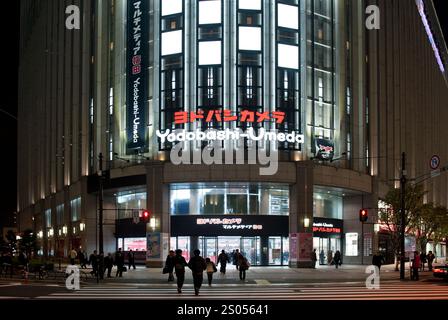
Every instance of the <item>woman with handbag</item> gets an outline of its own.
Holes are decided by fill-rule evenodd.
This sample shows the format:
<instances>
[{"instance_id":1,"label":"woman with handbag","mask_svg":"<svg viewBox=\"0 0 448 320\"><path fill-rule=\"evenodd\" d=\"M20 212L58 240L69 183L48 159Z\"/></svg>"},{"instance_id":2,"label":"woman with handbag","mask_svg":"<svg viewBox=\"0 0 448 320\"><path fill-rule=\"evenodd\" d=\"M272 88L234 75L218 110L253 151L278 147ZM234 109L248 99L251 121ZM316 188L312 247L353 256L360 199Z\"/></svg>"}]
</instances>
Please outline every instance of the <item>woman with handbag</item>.
<instances>
[{"instance_id":1,"label":"woman with handbag","mask_svg":"<svg viewBox=\"0 0 448 320\"><path fill-rule=\"evenodd\" d=\"M163 274L169 273L168 282L173 281L174 281L174 277L173 273L174 269L174 261L175 253L172 249L171 251L170 249L169 254L166 259L165 266L163 269Z\"/></svg>"},{"instance_id":2,"label":"woman with handbag","mask_svg":"<svg viewBox=\"0 0 448 320\"><path fill-rule=\"evenodd\" d=\"M215 263L210 260L210 258L206 258L206 271L207 273L209 286L211 286L213 278L213 273L217 272L217 269Z\"/></svg>"}]
</instances>

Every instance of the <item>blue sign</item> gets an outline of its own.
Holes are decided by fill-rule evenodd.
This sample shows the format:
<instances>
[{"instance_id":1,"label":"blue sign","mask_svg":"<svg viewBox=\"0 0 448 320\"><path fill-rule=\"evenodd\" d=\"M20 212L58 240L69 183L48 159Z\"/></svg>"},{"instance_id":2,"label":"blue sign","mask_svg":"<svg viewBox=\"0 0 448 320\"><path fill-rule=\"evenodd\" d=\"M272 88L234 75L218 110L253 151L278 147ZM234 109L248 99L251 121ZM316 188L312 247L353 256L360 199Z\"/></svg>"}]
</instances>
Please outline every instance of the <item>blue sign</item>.
<instances>
[{"instance_id":1,"label":"blue sign","mask_svg":"<svg viewBox=\"0 0 448 320\"><path fill-rule=\"evenodd\" d=\"M433 171L434 170L438 169L438 168L440 164L440 157L436 155L435 155L431 157L430 166Z\"/></svg>"},{"instance_id":2,"label":"blue sign","mask_svg":"<svg viewBox=\"0 0 448 320\"><path fill-rule=\"evenodd\" d=\"M127 72L127 140L127 145L126 152L128 155L138 153L144 153L148 151L148 76L149 59L148 54L149 49L148 38L149 28L148 18L148 1L144 0L128 0L127 5L127 54L126 58Z\"/></svg>"}]
</instances>

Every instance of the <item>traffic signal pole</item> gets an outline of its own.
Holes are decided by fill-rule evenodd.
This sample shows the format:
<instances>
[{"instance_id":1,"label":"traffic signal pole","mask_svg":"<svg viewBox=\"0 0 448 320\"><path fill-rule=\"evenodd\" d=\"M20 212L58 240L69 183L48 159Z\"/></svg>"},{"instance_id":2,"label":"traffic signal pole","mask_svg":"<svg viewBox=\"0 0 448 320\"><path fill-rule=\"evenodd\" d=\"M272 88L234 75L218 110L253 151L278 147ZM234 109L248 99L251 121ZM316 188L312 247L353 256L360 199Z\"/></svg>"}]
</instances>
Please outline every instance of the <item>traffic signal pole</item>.
<instances>
[{"instance_id":1,"label":"traffic signal pole","mask_svg":"<svg viewBox=\"0 0 448 320\"><path fill-rule=\"evenodd\" d=\"M405 200L406 176L406 172L405 168L406 162L406 156L404 152L402 154L401 176L400 180L401 208L400 212L401 216L400 231L400 280L405 280L405 217Z\"/></svg>"}]
</instances>

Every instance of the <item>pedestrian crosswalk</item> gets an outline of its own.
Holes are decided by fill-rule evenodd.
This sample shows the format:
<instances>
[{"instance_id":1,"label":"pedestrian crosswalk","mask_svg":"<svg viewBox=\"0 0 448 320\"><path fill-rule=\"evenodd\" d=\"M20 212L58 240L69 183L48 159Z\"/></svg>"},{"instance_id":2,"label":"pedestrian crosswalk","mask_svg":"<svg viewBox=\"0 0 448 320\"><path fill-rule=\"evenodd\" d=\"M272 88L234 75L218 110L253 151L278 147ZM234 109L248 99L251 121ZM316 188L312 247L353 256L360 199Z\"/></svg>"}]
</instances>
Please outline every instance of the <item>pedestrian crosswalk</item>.
<instances>
[{"instance_id":1,"label":"pedestrian crosswalk","mask_svg":"<svg viewBox=\"0 0 448 320\"><path fill-rule=\"evenodd\" d=\"M181 294L177 293L175 285L169 287L133 286L119 286L93 285L84 287L77 291L56 292L45 296L38 297L38 299L99 299L122 300L139 300L143 299L166 300L190 299L195 300L308 300L448 300L448 285L444 284L419 283L414 284L397 282L385 284L378 289L368 289L364 286L358 285L335 285L303 286L299 284L281 286L246 286L242 285L237 287L222 285L210 287L202 286L199 296L195 296L192 284L185 285Z\"/></svg>"}]
</instances>

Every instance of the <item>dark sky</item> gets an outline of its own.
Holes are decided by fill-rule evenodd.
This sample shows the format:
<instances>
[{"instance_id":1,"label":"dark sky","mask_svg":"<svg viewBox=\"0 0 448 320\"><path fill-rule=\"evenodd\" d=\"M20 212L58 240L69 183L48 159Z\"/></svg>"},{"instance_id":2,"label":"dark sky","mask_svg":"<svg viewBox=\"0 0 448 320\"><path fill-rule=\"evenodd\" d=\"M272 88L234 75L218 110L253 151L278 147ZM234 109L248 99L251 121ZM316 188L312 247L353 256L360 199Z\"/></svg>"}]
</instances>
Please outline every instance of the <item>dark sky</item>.
<instances>
[{"instance_id":1,"label":"dark sky","mask_svg":"<svg viewBox=\"0 0 448 320\"><path fill-rule=\"evenodd\" d=\"M17 117L17 99L18 93L17 86L19 39L19 0L2 1L2 17L0 20L0 30L2 42L2 48L0 51L2 55L1 63L2 65L2 79L0 89L1 96L0 105L1 109ZM11 222L10 216L16 209L16 192L17 186L16 182L17 160L17 139L16 135L17 129L17 125L16 120L0 111L1 154L0 154L2 173L0 187L0 227ZM445 39L448 39L448 10L447 8L448 0L433 0L438 11L441 24L445 34Z\"/></svg>"}]
</instances>

